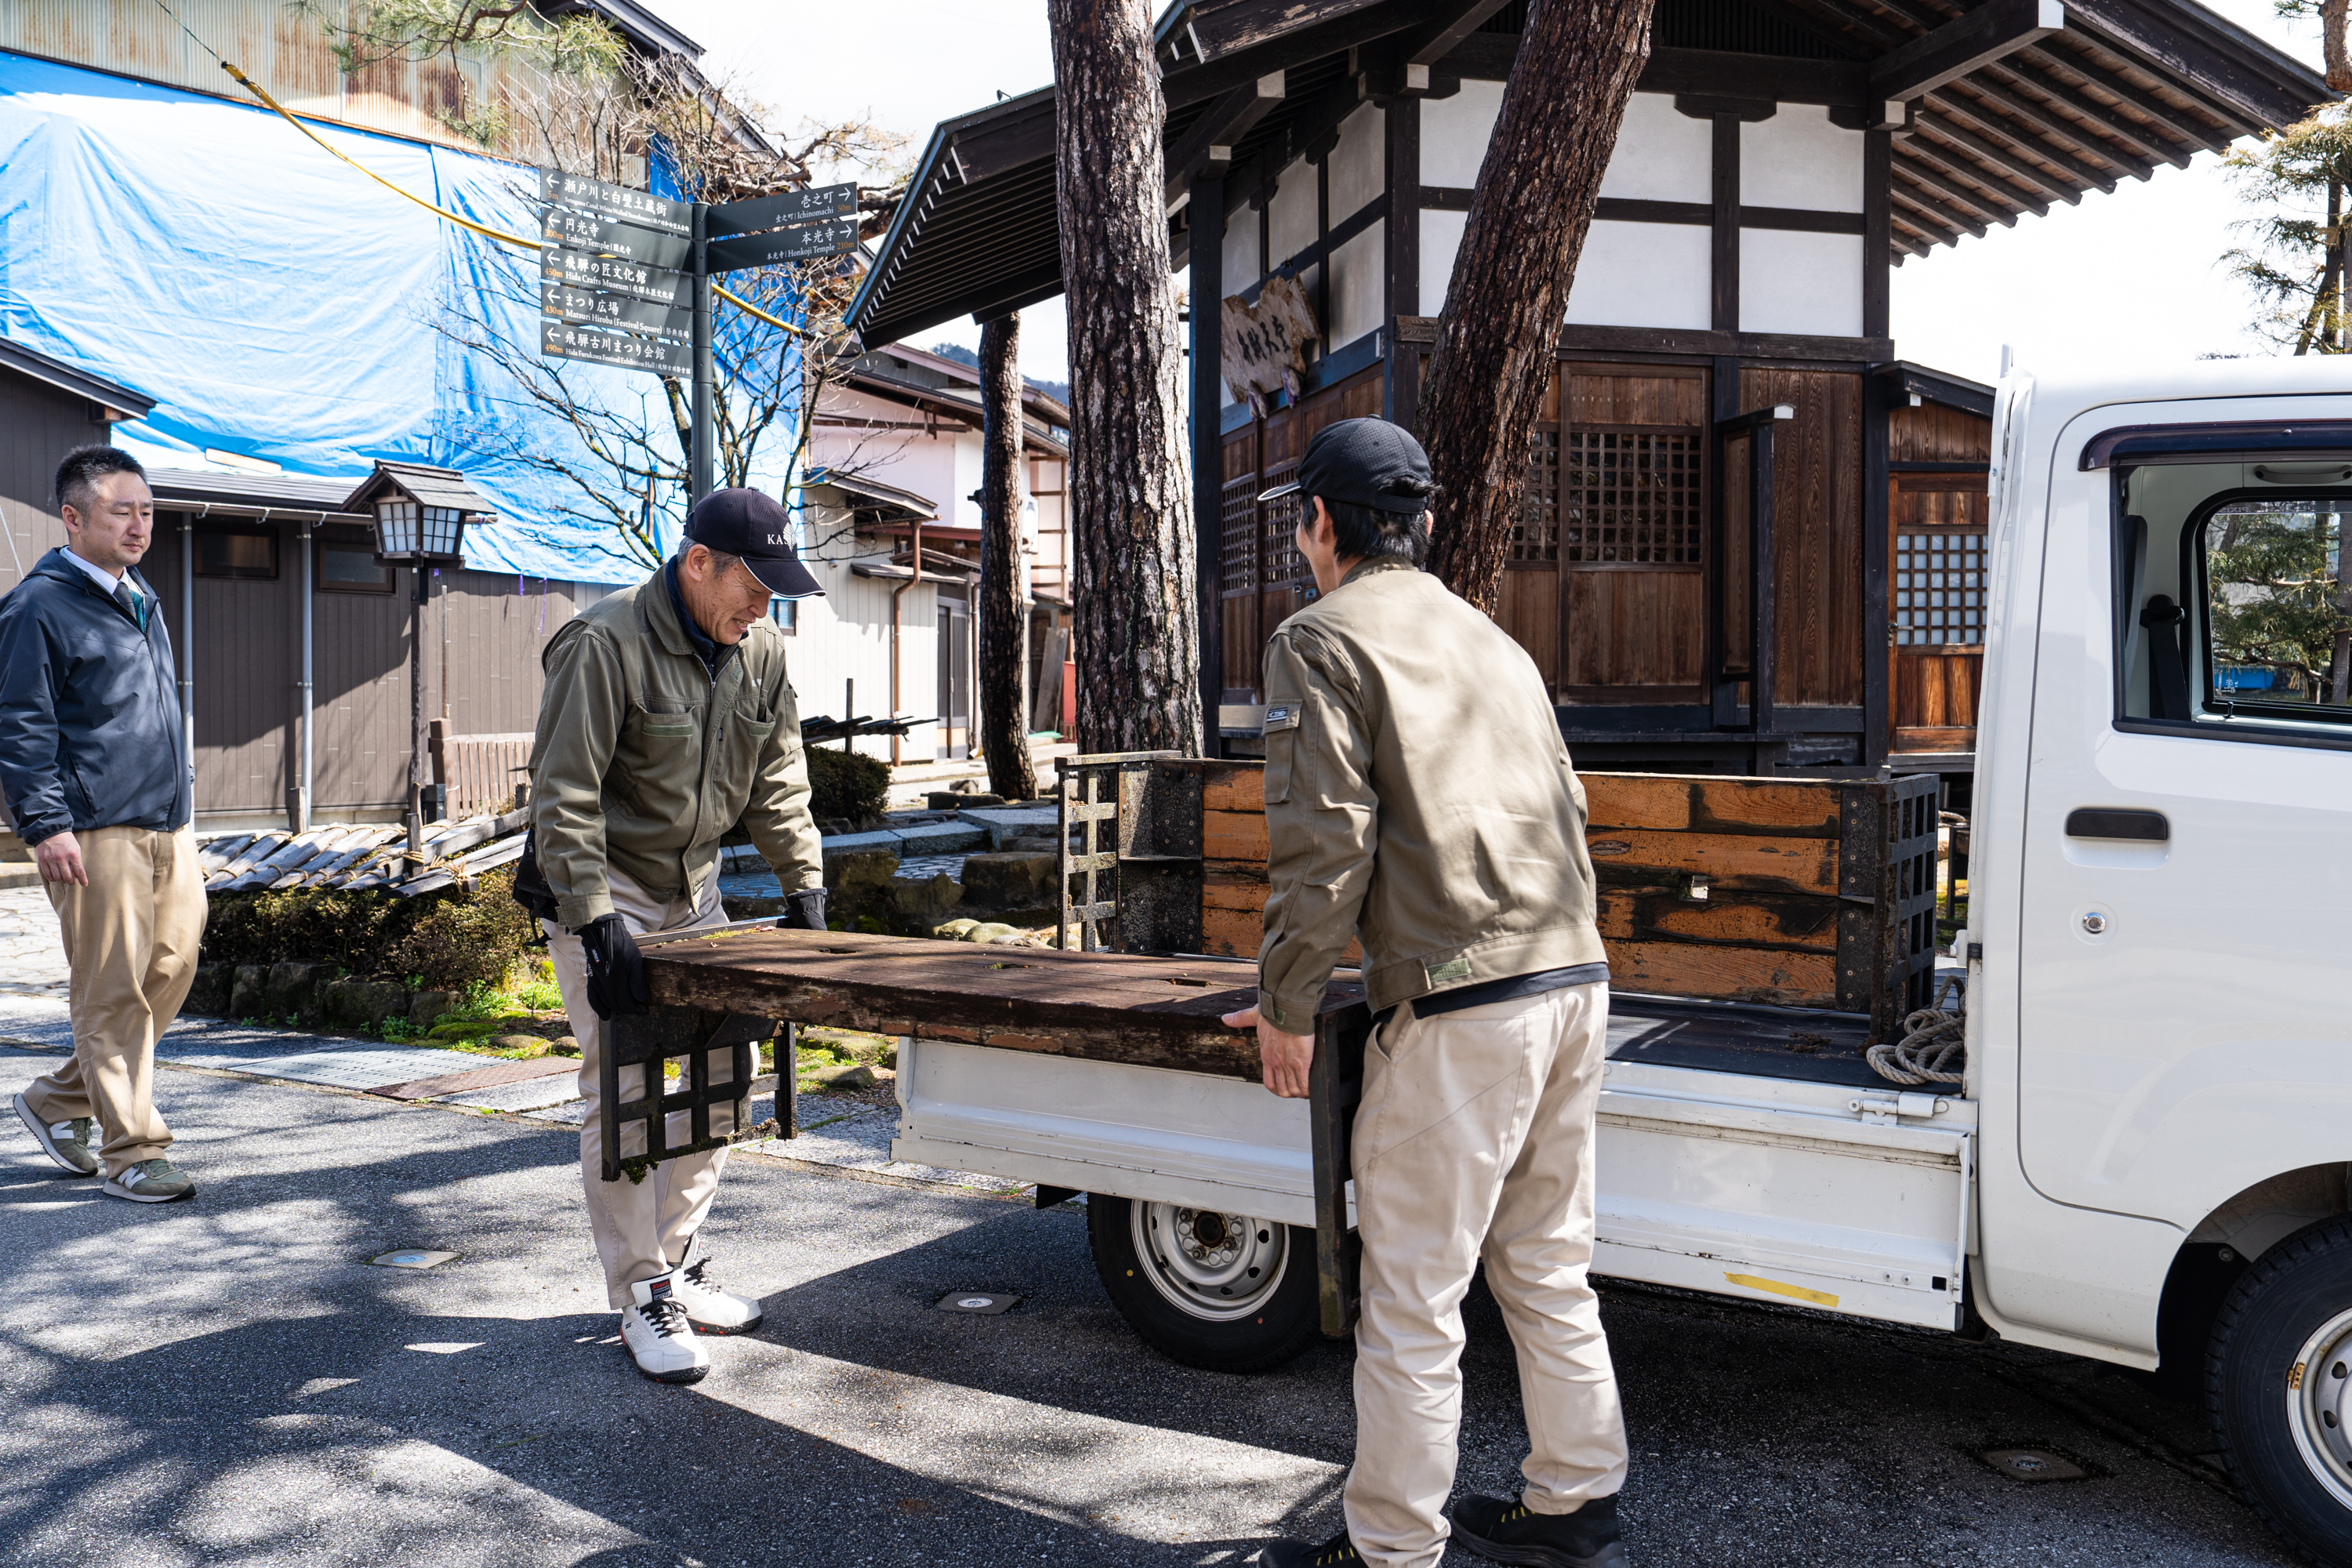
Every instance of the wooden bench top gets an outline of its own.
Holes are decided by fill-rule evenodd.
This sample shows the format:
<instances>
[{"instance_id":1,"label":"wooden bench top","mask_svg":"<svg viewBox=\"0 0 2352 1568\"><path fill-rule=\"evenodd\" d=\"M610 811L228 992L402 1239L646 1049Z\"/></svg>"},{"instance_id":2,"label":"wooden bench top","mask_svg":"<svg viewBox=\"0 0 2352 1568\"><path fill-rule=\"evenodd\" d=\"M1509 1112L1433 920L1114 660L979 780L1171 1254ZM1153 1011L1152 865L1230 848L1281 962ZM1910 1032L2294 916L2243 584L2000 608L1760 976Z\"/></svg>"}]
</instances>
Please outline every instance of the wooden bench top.
<instances>
[{"instance_id":1,"label":"wooden bench top","mask_svg":"<svg viewBox=\"0 0 2352 1568\"><path fill-rule=\"evenodd\" d=\"M767 922L741 924L640 939L654 1003L902 1036L1260 1079L1255 1037L1224 1027L1220 1015L1253 1005L1256 999L1255 966L1229 962L1075 952L856 933L778 929ZM1331 983L1322 1009L1328 1015L1363 1005L1364 989L1352 976Z\"/></svg>"}]
</instances>

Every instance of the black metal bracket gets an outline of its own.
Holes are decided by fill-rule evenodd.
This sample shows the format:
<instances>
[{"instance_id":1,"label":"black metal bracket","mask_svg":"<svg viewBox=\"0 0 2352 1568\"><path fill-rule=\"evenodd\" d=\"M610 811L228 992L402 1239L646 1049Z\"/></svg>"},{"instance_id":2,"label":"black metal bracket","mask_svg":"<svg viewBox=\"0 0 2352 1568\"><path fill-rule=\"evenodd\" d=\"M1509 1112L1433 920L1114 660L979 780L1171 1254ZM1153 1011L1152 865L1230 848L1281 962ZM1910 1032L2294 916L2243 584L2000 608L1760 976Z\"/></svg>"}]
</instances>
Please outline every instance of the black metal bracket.
<instances>
[{"instance_id":1,"label":"black metal bracket","mask_svg":"<svg viewBox=\"0 0 2352 1568\"><path fill-rule=\"evenodd\" d=\"M758 1046L776 1038L778 1134L788 1138L796 1132L795 1049L792 1025L759 1017L665 1005L604 1022L599 1068L604 1180L640 1180L656 1163L720 1147L751 1134L751 1115ZM620 1069L626 1065L643 1068L646 1087L637 1098L623 1102L619 1086ZM633 1122L644 1129L645 1153L623 1157L621 1131ZM680 1111L689 1114L688 1140L681 1145L667 1142L668 1117ZM714 1135L710 1127L713 1106L729 1107L730 1131ZM672 1058L687 1058L677 1089L668 1088L665 1065ZM724 1064L725 1077L719 1077L714 1055Z\"/></svg>"}]
</instances>

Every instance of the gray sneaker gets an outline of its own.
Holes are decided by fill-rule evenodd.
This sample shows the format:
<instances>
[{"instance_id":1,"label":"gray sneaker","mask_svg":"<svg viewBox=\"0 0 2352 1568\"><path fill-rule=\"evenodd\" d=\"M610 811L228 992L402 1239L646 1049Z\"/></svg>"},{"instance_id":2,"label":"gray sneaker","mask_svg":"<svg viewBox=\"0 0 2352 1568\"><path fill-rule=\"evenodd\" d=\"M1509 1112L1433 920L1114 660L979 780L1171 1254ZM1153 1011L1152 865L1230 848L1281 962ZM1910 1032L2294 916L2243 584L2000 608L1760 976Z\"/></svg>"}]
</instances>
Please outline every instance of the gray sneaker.
<instances>
[{"instance_id":1,"label":"gray sneaker","mask_svg":"<svg viewBox=\"0 0 2352 1568\"><path fill-rule=\"evenodd\" d=\"M54 1163L78 1176L97 1174L100 1163L89 1148L89 1137L92 1123L89 1117L47 1124L33 1110L21 1092L14 1097L14 1111Z\"/></svg>"},{"instance_id":2,"label":"gray sneaker","mask_svg":"<svg viewBox=\"0 0 2352 1568\"><path fill-rule=\"evenodd\" d=\"M104 1193L137 1202L165 1203L191 1196L194 1191L193 1184L166 1160L159 1157L140 1162L103 1184Z\"/></svg>"}]
</instances>

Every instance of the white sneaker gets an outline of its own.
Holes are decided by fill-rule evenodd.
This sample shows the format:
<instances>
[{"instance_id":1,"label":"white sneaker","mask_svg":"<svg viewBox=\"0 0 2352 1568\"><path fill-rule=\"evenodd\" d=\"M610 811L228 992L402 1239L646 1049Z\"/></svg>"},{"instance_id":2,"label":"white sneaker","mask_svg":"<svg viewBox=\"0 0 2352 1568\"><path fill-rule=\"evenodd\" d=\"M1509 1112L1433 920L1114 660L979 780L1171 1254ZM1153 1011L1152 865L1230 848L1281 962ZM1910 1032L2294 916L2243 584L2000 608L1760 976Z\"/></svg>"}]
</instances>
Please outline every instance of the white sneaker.
<instances>
[{"instance_id":1,"label":"white sneaker","mask_svg":"<svg viewBox=\"0 0 2352 1568\"><path fill-rule=\"evenodd\" d=\"M622 1312L622 1337L642 1376L667 1384L690 1384L700 1380L709 1368L709 1355L693 1333L685 1305L674 1292L675 1272L632 1284L633 1304Z\"/></svg>"},{"instance_id":2,"label":"white sneaker","mask_svg":"<svg viewBox=\"0 0 2352 1568\"><path fill-rule=\"evenodd\" d=\"M671 1279L676 1298L683 1303L694 1331L699 1334L726 1335L750 1332L760 1328L764 1317L758 1302L727 1292L719 1287L708 1258L681 1271L674 1270Z\"/></svg>"}]
</instances>

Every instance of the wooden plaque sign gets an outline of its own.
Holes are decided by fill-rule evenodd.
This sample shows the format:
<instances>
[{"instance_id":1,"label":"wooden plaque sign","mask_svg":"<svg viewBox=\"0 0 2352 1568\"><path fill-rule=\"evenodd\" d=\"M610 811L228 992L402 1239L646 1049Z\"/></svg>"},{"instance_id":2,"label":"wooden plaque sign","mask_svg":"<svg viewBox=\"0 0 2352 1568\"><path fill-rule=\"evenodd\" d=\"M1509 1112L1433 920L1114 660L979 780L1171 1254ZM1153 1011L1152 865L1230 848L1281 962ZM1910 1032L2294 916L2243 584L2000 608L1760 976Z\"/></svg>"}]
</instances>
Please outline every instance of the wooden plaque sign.
<instances>
[{"instance_id":1,"label":"wooden plaque sign","mask_svg":"<svg viewBox=\"0 0 2352 1568\"><path fill-rule=\"evenodd\" d=\"M1320 334L1306 289L1296 279L1276 276L1266 280L1254 307L1236 295L1223 300L1223 347L1221 371L1227 384L1237 397L1265 399L1287 385L1295 393L1306 367L1304 345Z\"/></svg>"}]
</instances>

